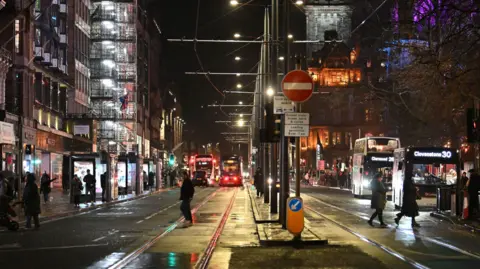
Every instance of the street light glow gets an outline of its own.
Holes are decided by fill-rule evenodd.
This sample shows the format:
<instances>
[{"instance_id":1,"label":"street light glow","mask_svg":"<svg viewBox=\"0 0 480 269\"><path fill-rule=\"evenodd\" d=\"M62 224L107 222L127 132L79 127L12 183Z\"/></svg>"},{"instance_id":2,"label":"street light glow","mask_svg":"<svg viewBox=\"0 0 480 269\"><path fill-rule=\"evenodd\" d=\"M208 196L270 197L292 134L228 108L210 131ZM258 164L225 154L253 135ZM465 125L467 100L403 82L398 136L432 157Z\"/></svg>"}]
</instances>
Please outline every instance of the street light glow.
<instances>
[{"instance_id":1,"label":"street light glow","mask_svg":"<svg viewBox=\"0 0 480 269\"><path fill-rule=\"evenodd\" d=\"M275 92L274 91L274 90L271 86L267 88L266 94L269 96L273 96Z\"/></svg>"},{"instance_id":2,"label":"street light glow","mask_svg":"<svg viewBox=\"0 0 480 269\"><path fill-rule=\"evenodd\" d=\"M239 83L235 86L239 89L241 89L243 87L242 84Z\"/></svg>"},{"instance_id":3,"label":"street light glow","mask_svg":"<svg viewBox=\"0 0 480 269\"><path fill-rule=\"evenodd\" d=\"M280 61L284 61L282 60L286 59L282 56L280 56L279 59Z\"/></svg>"},{"instance_id":4,"label":"street light glow","mask_svg":"<svg viewBox=\"0 0 480 269\"><path fill-rule=\"evenodd\" d=\"M242 127L243 125L244 127L244 121L243 120L239 120L238 122L238 126Z\"/></svg>"},{"instance_id":5,"label":"street light glow","mask_svg":"<svg viewBox=\"0 0 480 269\"><path fill-rule=\"evenodd\" d=\"M293 35L292 34L288 34L288 39L293 39Z\"/></svg>"},{"instance_id":6,"label":"street light glow","mask_svg":"<svg viewBox=\"0 0 480 269\"><path fill-rule=\"evenodd\" d=\"M303 5L304 3L305 2L301 0L297 0L295 4L298 5Z\"/></svg>"},{"instance_id":7,"label":"street light glow","mask_svg":"<svg viewBox=\"0 0 480 269\"><path fill-rule=\"evenodd\" d=\"M239 101L239 105L243 105L243 102L241 101Z\"/></svg>"},{"instance_id":8,"label":"street light glow","mask_svg":"<svg viewBox=\"0 0 480 269\"><path fill-rule=\"evenodd\" d=\"M241 59L241 57L237 56L235 57L235 61L240 61Z\"/></svg>"},{"instance_id":9,"label":"street light glow","mask_svg":"<svg viewBox=\"0 0 480 269\"><path fill-rule=\"evenodd\" d=\"M239 117L242 118L243 118L243 114L240 114Z\"/></svg>"},{"instance_id":10,"label":"street light glow","mask_svg":"<svg viewBox=\"0 0 480 269\"><path fill-rule=\"evenodd\" d=\"M237 6L239 4L238 1L234 0L231 0L230 3L231 6Z\"/></svg>"},{"instance_id":11,"label":"street light glow","mask_svg":"<svg viewBox=\"0 0 480 269\"><path fill-rule=\"evenodd\" d=\"M242 75L239 73L237 73L236 76L239 77Z\"/></svg>"},{"instance_id":12,"label":"street light glow","mask_svg":"<svg viewBox=\"0 0 480 269\"><path fill-rule=\"evenodd\" d=\"M234 38L239 38L242 36L238 33L235 33L234 36Z\"/></svg>"}]
</instances>

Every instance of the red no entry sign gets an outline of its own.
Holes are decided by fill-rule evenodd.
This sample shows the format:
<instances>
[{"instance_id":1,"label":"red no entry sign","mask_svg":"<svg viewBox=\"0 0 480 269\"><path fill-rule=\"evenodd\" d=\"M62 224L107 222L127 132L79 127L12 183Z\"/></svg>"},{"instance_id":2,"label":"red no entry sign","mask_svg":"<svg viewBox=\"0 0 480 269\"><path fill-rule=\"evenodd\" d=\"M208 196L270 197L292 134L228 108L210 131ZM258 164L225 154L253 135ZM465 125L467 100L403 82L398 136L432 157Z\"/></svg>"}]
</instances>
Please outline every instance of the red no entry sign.
<instances>
[{"instance_id":1,"label":"red no entry sign","mask_svg":"<svg viewBox=\"0 0 480 269\"><path fill-rule=\"evenodd\" d=\"M313 81L311 77L307 72L300 70L295 70L290 72L283 78L282 83L282 89L285 96L290 100L294 102L300 102L298 103L304 102L310 98L313 92Z\"/></svg>"}]
</instances>

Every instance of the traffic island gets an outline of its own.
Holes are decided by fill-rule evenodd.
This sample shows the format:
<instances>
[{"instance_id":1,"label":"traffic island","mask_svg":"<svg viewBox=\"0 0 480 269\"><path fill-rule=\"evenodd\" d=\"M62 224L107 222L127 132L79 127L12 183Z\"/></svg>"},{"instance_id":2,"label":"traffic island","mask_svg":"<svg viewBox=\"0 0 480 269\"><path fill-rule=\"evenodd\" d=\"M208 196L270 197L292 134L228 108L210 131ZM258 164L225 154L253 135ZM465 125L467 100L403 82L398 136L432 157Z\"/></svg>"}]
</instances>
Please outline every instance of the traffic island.
<instances>
[{"instance_id":1,"label":"traffic island","mask_svg":"<svg viewBox=\"0 0 480 269\"><path fill-rule=\"evenodd\" d=\"M258 236L260 245L272 247L277 246L292 246L296 247L309 246L327 245L328 241L326 238L311 231L311 230L307 225L304 229L300 238L297 238L282 227L278 220L278 214L271 214L269 204L265 204L262 198L257 198L255 194L255 190L249 186L248 189L252 209L257 228Z\"/></svg>"}]
</instances>

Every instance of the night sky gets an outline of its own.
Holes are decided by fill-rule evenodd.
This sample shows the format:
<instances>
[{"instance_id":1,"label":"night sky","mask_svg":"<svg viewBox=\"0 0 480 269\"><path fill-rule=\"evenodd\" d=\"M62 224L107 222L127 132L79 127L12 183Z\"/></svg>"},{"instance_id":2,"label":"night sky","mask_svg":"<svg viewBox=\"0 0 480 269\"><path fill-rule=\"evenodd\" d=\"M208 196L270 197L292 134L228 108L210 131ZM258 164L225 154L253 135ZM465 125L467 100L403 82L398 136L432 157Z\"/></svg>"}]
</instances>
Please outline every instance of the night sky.
<instances>
[{"instance_id":1,"label":"night sky","mask_svg":"<svg viewBox=\"0 0 480 269\"><path fill-rule=\"evenodd\" d=\"M227 94L224 98L215 88L221 91L228 90L235 90L236 83L242 83L244 91L253 91L255 83L253 76L238 77L234 76L210 76L213 86L204 76L196 75L184 75L184 71L201 71L194 49L193 43L169 43L166 48L167 58L165 62L166 66L168 79L174 82L179 92L187 131L186 137L193 134L189 133L194 129L193 140L199 144L220 142L222 153L226 153L232 149L232 145L224 141L221 132L246 132L247 128L230 127L224 124L215 123L216 120L233 120L239 117L229 118L218 108L208 108L207 105L215 103L236 104L241 101L245 104L253 103L253 95L241 94ZM235 32L241 33L243 39L252 39L263 35L263 18L265 4L270 1L253 0L250 5L237 8L230 7L229 0L201 0L200 7L197 39L232 39ZM216 72L256 72L256 68L260 55L260 44L224 44L199 43L196 49L205 71ZM195 37L197 6L197 0L175 1L165 1L161 0L156 9L154 15L159 23L165 38L191 38ZM305 16L298 10L293 10L292 15L292 34L297 38L305 39ZM237 112L234 108L223 108L224 112L251 113L251 108L239 108ZM234 56L241 56L242 60L238 62L234 61ZM242 145L242 151L246 151L246 145Z\"/></svg>"}]
</instances>

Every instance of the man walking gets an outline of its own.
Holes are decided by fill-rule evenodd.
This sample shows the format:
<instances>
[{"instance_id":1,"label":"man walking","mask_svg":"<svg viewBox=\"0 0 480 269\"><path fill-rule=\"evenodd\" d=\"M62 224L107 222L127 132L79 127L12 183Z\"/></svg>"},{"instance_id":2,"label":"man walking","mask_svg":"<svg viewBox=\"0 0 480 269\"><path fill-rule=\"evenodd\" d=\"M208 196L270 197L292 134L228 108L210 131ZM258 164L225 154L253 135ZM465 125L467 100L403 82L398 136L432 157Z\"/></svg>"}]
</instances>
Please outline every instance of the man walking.
<instances>
[{"instance_id":1,"label":"man walking","mask_svg":"<svg viewBox=\"0 0 480 269\"><path fill-rule=\"evenodd\" d=\"M185 222L183 226L184 228L192 226L192 216L191 212L190 203L193 198L195 190L193 186L193 184L189 176L188 177L188 173L184 173L184 175L182 185L180 191L180 199L182 202L180 208L182 213L183 213L185 220Z\"/></svg>"},{"instance_id":2,"label":"man walking","mask_svg":"<svg viewBox=\"0 0 480 269\"><path fill-rule=\"evenodd\" d=\"M371 200L371 208L376 210L371 216L368 222L369 225L373 227L373 220L378 216L380 223L380 227L383 228L387 227L383 220L383 211L385 207L386 203L386 189L382 181L382 174L378 173L375 177L371 182L372 195Z\"/></svg>"},{"instance_id":3,"label":"man walking","mask_svg":"<svg viewBox=\"0 0 480 269\"><path fill-rule=\"evenodd\" d=\"M257 197L261 197L263 195L264 185L264 180L261 168L259 167L258 166L254 176L254 185L256 189L257 193Z\"/></svg>"},{"instance_id":4,"label":"man walking","mask_svg":"<svg viewBox=\"0 0 480 269\"><path fill-rule=\"evenodd\" d=\"M90 195L90 202L93 204L95 202L96 198L96 191L95 189L96 181L95 177L91 174L89 168L87 171L87 176L86 174L83 180L85 182L86 186L86 194L89 195Z\"/></svg>"},{"instance_id":5,"label":"man walking","mask_svg":"<svg viewBox=\"0 0 480 269\"><path fill-rule=\"evenodd\" d=\"M106 172L102 174L101 174L100 178L101 182L102 194L102 202L106 202L106 193L107 189L106 188L106 184L107 172Z\"/></svg>"}]
</instances>

